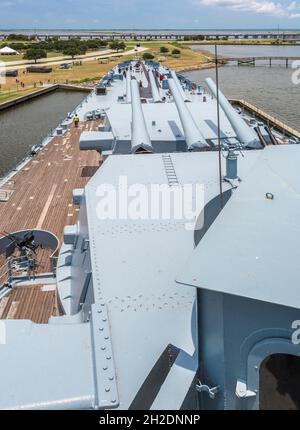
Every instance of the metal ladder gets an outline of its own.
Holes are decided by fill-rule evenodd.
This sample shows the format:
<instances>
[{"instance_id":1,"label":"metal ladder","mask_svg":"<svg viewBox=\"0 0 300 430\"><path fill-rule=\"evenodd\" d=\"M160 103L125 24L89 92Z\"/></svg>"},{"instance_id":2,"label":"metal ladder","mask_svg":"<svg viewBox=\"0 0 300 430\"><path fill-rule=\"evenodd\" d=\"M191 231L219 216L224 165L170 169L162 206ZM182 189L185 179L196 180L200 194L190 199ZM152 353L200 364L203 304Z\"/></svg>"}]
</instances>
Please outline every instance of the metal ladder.
<instances>
[{"instance_id":1,"label":"metal ladder","mask_svg":"<svg viewBox=\"0 0 300 430\"><path fill-rule=\"evenodd\" d=\"M170 187L179 185L179 182L176 173L171 156L168 154L163 154L162 157L168 182L168 183Z\"/></svg>"}]
</instances>

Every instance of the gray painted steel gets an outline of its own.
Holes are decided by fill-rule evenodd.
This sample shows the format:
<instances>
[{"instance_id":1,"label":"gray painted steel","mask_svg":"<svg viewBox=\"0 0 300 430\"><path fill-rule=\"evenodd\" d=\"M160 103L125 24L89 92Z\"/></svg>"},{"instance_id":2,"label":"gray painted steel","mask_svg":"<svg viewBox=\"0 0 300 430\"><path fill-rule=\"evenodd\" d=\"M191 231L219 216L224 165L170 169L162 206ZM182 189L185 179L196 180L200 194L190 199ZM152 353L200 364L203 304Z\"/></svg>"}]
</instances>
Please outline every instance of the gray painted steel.
<instances>
[{"instance_id":1,"label":"gray painted steel","mask_svg":"<svg viewBox=\"0 0 300 430\"><path fill-rule=\"evenodd\" d=\"M184 101L186 102L190 101L190 99L185 91L184 91L180 82L175 71L171 70L171 75L176 84L179 91Z\"/></svg>"},{"instance_id":2,"label":"gray painted steel","mask_svg":"<svg viewBox=\"0 0 300 430\"><path fill-rule=\"evenodd\" d=\"M190 112L185 104L184 100L178 88L174 79L168 79L170 89L174 98L175 102L180 118L183 128L188 150L192 150L198 148L205 148L209 147L206 141L194 120Z\"/></svg>"},{"instance_id":3,"label":"gray painted steel","mask_svg":"<svg viewBox=\"0 0 300 430\"><path fill-rule=\"evenodd\" d=\"M83 190L74 190L73 202L81 207L76 225L66 226L57 264L56 283L63 316L51 317L48 324L39 325L26 321L0 320L0 409L127 409L134 405L143 406L147 409L258 409L260 405L260 366L267 356L280 353L300 356L300 345L291 341L293 321L299 319L300 304L298 258L300 195L299 174L300 154L298 145L269 146L260 151L244 151L244 157L238 157L237 172L242 182L223 181L224 209L220 210L218 158L215 151L168 153L173 150L186 150L183 132L189 149L205 147L216 139L216 104L214 98L204 102L196 93L186 105L174 78L169 80L174 99L162 90L166 103L153 104L154 98L141 105L137 77L146 88L146 82L141 73L133 70L134 80L128 75L125 83L120 78L111 82L104 97L93 94L77 109L82 119L89 112L100 112L104 123L99 134L83 134L81 139L82 149L100 149L121 137L119 150L154 149L164 154L116 155L108 157ZM128 187L139 185L149 194L152 183L170 191L183 191L185 185L204 186L203 199L192 197L192 203L199 203L187 226L186 219L126 215L106 213L108 203L102 190L113 189L117 198L124 187L119 178L126 178ZM236 144L236 135L222 109L220 115L223 139ZM226 162L234 161L227 171L232 180L236 177L236 160L221 158L222 172L226 172ZM40 230L39 241L56 247L56 238ZM124 100L125 87L129 81L132 107ZM8 293L0 288L0 297ZM167 363L161 363L161 357L167 358Z\"/></svg>"},{"instance_id":4,"label":"gray painted steel","mask_svg":"<svg viewBox=\"0 0 300 430\"><path fill-rule=\"evenodd\" d=\"M127 103L131 103L131 75L129 70L128 69L126 76L126 99Z\"/></svg>"},{"instance_id":5,"label":"gray painted steel","mask_svg":"<svg viewBox=\"0 0 300 430\"><path fill-rule=\"evenodd\" d=\"M247 125L243 119L239 115L232 106L220 90L219 91L219 101L220 105L227 116L232 126L236 133L238 138L242 144L249 148L260 149L262 146L257 135L253 129ZM205 80L212 93L216 98L217 95L217 89L215 84L211 78L208 78Z\"/></svg>"},{"instance_id":6,"label":"gray painted steel","mask_svg":"<svg viewBox=\"0 0 300 430\"><path fill-rule=\"evenodd\" d=\"M80 141L79 145L81 150L96 150L100 152L107 151L111 150L113 146L114 141L114 137L112 131L83 131L80 136Z\"/></svg>"},{"instance_id":7,"label":"gray painted steel","mask_svg":"<svg viewBox=\"0 0 300 430\"><path fill-rule=\"evenodd\" d=\"M132 133L131 152L134 153L138 150L141 149L151 152L153 152L151 141L147 128L142 108L140 97L138 84L136 80L131 80L131 86L132 120Z\"/></svg>"},{"instance_id":8,"label":"gray painted steel","mask_svg":"<svg viewBox=\"0 0 300 430\"><path fill-rule=\"evenodd\" d=\"M153 99L154 103L159 103L162 101L161 98L157 84L153 72L154 74L153 70L150 70L149 72L149 76L151 87Z\"/></svg>"},{"instance_id":9,"label":"gray painted steel","mask_svg":"<svg viewBox=\"0 0 300 430\"><path fill-rule=\"evenodd\" d=\"M292 307L300 308L300 297L298 293L298 255L296 238L299 230L298 215L300 211L300 202L299 198L300 188L298 168L300 161L299 145L279 145L266 148L259 152L259 157L251 172L246 178L242 176L243 181L212 227L204 237L187 266L184 274L177 279L194 286ZM216 243L218 246L218 256L210 260L215 252ZM285 287L288 277L288 295ZM216 264L219 268L217 272L213 269ZM222 274L222 283L219 278L220 270ZM227 252L229 243L231 252ZM267 198L269 193L274 198Z\"/></svg>"}]
</instances>

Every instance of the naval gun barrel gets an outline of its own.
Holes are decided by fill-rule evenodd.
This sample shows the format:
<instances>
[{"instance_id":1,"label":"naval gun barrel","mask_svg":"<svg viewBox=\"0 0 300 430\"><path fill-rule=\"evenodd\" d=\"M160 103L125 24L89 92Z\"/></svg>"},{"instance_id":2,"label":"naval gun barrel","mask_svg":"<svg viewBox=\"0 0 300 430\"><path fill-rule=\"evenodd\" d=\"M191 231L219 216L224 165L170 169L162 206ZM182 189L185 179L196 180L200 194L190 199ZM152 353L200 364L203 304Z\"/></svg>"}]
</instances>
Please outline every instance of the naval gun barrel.
<instances>
[{"instance_id":1,"label":"naval gun barrel","mask_svg":"<svg viewBox=\"0 0 300 430\"><path fill-rule=\"evenodd\" d=\"M150 84L151 84L152 95L154 103L158 103L162 101L161 98L153 72L153 70L150 70L149 73Z\"/></svg>"},{"instance_id":2,"label":"naval gun barrel","mask_svg":"<svg viewBox=\"0 0 300 430\"><path fill-rule=\"evenodd\" d=\"M126 101L127 103L131 103L131 75L129 71L128 71L126 75Z\"/></svg>"},{"instance_id":3,"label":"naval gun barrel","mask_svg":"<svg viewBox=\"0 0 300 430\"><path fill-rule=\"evenodd\" d=\"M174 79L168 79L169 87L173 96L183 128L186 142L189 151L198 148L205 148L209 147L209 146L194 120L188 108L185 103L183 98L178 88Z\"/></svg>"},{"instance_id":4,"label":"naval gun barrel","mask_svg":"<svg viewBox=\"0 0 300 430\"><path fill-rule=\"evenodd\" d=\"M175 71L171 70L171 75L177 86L180 93L182 97L185 102L190 100L186 93L185 93L179 80Z\"/></svg>"},{"instance_id":5,"label":"naval gun barrel","mask_svg":"<svg viewBox=\"0 0 300 430\"><path fill-rule=\"evenodd\" d=\"M138 83L134 78L131 82L131 93L132 115L132 139L131 146L132 144L131 152L134 153L140 150L149 152L153 152L151 141L147 128L142 108Z\"/></svg>"},{"instance_id":6,"label":"naval gun barrel","mask_svg":"<svg viewBox=\"0 0 300 430\"><path fill-rule=\"evenodd\" d=\"M219 102L228 119L238 138L241 143L245 146L252 149L261 149L261 144L257 135L254 130L245 123L245 122L235 110L220 90L219 91ZM207 78L206 83L209 88L214 96L217 97L217 88L215 83L211 78Z\"/></svg>"}]
</instances>

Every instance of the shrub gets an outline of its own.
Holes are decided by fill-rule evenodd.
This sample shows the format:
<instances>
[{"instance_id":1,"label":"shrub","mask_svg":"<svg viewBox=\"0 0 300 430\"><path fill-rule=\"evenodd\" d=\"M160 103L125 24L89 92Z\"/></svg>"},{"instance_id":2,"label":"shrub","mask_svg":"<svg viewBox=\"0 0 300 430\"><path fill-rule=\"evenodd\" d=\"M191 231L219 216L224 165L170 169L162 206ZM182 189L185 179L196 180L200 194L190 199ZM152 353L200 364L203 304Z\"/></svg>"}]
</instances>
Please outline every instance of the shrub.
<instances>
[{"instance_id":1,"label":"shrub","mask_svg":"<svg viewBox=\"0 0 300 430\"><path fill-rule=\"evenodd\" d=\"M166 47L162 46L161 48L160 46L160 52L163 53L168 53L169 51L170 50Z\"/></svg>"},{"instance_id":2,"label":"shrub","mask_svg":"<svg viewBox=\"0 0 300 430\"><path fill-rule=\"evenodd\" d=\"M153 60L155 58L154 55L148 52L145 52L143 55L143 59L146 60Z\"/></svg>"}]
</instances>

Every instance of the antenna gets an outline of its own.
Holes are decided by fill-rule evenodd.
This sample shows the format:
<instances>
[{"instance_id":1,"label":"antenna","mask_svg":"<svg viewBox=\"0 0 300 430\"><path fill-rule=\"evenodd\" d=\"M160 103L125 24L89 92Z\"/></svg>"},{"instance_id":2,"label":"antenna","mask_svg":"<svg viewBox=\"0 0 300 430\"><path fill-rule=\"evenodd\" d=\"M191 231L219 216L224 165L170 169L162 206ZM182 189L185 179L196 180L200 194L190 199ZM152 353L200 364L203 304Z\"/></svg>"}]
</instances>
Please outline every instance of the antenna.
<instances>
[{"instance_id":1,"label":"antenna","mask_svg":"<svg viewBox=\"0 0 300 430\"><path fill-rule=\"evenodd\" d=\"M223 200L222 179L222 174L221 147L221 143L220 122L220 115L219 94L219 86L218 65L218 59L217 44L215 44L215 65L216 81L217 95L216 93L217 103L217 123L218 145L218 152L219 172L219 176L220 198L220 205L221 211L223 208Z\"/></svg>"}]
</instances>

